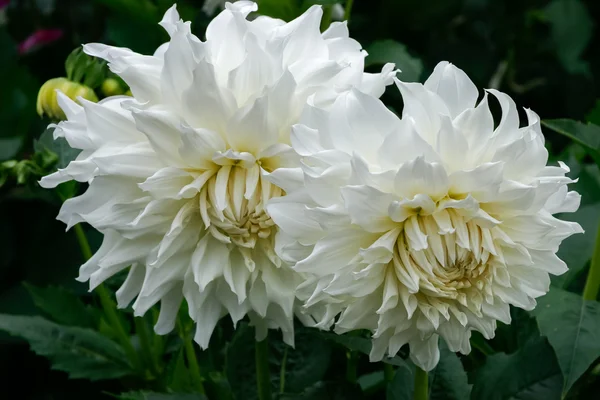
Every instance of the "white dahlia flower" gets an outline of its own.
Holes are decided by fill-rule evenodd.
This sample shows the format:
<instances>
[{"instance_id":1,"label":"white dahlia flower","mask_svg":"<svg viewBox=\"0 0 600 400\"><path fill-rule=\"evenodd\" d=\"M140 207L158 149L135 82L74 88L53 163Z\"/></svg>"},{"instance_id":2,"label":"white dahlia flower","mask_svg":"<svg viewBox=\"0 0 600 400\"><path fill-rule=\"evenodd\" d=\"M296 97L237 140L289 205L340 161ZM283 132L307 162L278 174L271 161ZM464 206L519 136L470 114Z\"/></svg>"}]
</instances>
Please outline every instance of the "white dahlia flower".
<instances>
[{"instance_id":1,"label":"white dahlia flower","mask_svg":"<svg viewBox=\"0 0 600 400\"><path fill-rule=\"evenodd\" d=\"M134 97L110 97L97 104L80 99L81 106L61 94L59 103L69 119L56 125L55 137L64 137L72 147L83 150L66 168L42 179L41 186L49 188L72 179L90 184L84 195L65 201L58 218L69 226L85 221L105 235L99 251L81 267L79 281L89 281L91 289L120 271L132 266L122 287L117 292L118 305L125 308L135 297L134 314L141 315L160 300L161 312L155 330L162 334L172 330L183 296L188 303L190 315L197 324L195 340L205 349L218 319L229 313L234 323L248 314L261 339L269 328L281 328L288 343L293 343L293 307L299 276L274 254L274 235L277 228L264 208L267 200L283 195L283 189L263 179L264 173L295 164L297 159L289 144L290 127L297 122L308 99L314 107L326 107L342 93L352 87L379 97L393 78L392 64L381 74L363 74L364 53L357 42L349 38L345 23L334 24L322 35L319 28L322 11L317 5L290 23L262 16L249 22L245 17L257 8L255 3L240 0L218 15L208 26L205 43L190 33L190 23L181 21L173 6L160 23L172 38L151 56L100 44L84 45L84 52L107 60L112 71L128 82Z\"/></svg>"},{"instance_id":2,"label":"white dahlia flower","mask_svg":"<svg viewBox=\"0 0 600 400\"><path fill-rule=\"evenodd\" d=\"M294 270L311 276L297 288L317 327L328 328L335 321L336 333L359 329L369 329L373 335L372 360L380 360L385 355L394 356L405 343L410 347L410 358L422 369L431 370L439 360L438 339L441 335L451 350L469 354L471 330L480 331L487 339L494 336L497 321L510 323L509 304L531 311L536 305L535 299L549 291L549 274L562 274L568 268L555 254L563 238L582 231L578 224L559 220L551 214L576 211L581 196L567 189L567 165L546 166L548 157L537 114L526 109L528 123L521 127L516 106L508 95L489 89L478 103L478 91L463 71L443 61L424 84L396 82L405 101L401 120L377 99L354 90L339 98L328 112L313 109L292 129L292 147L303 157L302 173L292 169L274 171L270 178L274 183L294 177L298 188L286 188L287 195L271 201L266 209L280 229L277 239L281 258L296 263ZM502 116L496 127L488 104L490 93L501 104Z\"/></svg>"}]
</instances>

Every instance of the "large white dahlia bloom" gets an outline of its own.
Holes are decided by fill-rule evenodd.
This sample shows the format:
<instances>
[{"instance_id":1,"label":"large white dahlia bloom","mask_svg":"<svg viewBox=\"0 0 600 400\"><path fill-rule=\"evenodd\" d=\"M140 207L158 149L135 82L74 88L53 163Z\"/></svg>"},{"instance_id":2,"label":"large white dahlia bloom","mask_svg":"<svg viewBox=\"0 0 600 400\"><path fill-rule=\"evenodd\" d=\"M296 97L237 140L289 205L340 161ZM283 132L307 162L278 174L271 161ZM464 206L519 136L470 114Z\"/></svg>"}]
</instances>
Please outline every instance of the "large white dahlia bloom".
<instances>
[{"instance_id":1,"label":"large white dahlia bloom","mask_svg":"<svg viewBox=\"0 0 600 400\"><path fill-rule=\"evenodd\" d=\"M536 305L535 299L549 291L549 274L561 274L568 268L555 254L563 238L582 231L578 224L553 218L554 213L576 211L581 196L567 189L567 165L549 166L538 115L527 109L527 123L521 127L516 106L508 95L489 89L478 102L478 90L461 69L442 61L424 84L396 82L405 101L401 120L377 99L354 90L338 99L328 113L314 109L292 131L292 146L303 158L302 172L290 168L273 172L272 182L295 179L297 188L288 187L286 196L272 200L267 209L280 229L278 249L285 260L297 262L294 270L312 276L300 285L299 292L317 327L328 328L335 322L336 333L365 328L373 333L372 361L394 355L407 343L415 365L430 371L439 361L438 339L441 335L451 350L469 354L471 330L492 338L498 321L510 323L509 304L531 311ZM490 94L501 104L502 116L496 127L488 103Z\"/></svg>"},{"instance_id":2,"label":"large white dahlia bloom","mask_svg":"<svg viewBox=\"0 0 600 400\"><path fill-rule=\"evenodd\" d=\"M58 218L69 226L85 221L105 235L99 251L81 267L79 281L89 281L91 289L120 271L132 266L117 296L119 307L127 306L135 297L134 314L143 315L151 306L161 301L160 317L155 329L159 334L171 331L174 325L177 312L184 296L191 316L197 323L195 340L205 348L219 318L229 313L234 323L248 314L260 338L270 328L281 328L288 343L293 343L293 316L295 288L301 278L277 257L274 250L275 225L264 208L267 200L283 195L282 189L263 179L264 173L295 164L297 159L289 144L290 127L298 121L307 99L314 107L326 107L351 86L378 97L392 81L393 66L389 64L381 74L363 74L364 53L357 42L349 38L346 23L335 23L322 35L319 28L322 11L317 5L290 23L262 16L249 22L245 17L258 8L254 2L241 1L229 5L208 25L205 42L190 33L190 23L181 21L173 6L160 23L172 38L149 57L126 49L97 44L83 46L86 53L107 60L111 69L129 84L134 97L111 97L97 104L80 99L81 106L61 94L59 103L69 119L56 125L55 137L64 137L72 147L83 150L66 168L42 179L41 185L49 188L72 179L90 184L84 195L65 201Z\"/></svg>"}]
</instances>

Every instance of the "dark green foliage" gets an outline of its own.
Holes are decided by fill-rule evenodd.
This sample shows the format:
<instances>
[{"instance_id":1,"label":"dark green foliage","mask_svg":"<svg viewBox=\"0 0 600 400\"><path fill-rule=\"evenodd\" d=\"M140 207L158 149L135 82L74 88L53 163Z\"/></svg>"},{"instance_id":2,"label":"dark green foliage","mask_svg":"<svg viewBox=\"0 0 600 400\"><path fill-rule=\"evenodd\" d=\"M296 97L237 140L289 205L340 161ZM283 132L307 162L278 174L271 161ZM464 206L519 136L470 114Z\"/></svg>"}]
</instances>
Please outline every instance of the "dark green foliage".
<instances>
[{"instance_id":1,"label":"dark green foliage","mask_svg":"<svg viewBox=\"0 0 600 400\"><path fill-rule=\"evenodd\" d=\"M109 339L90 329L59 325L39 317L27 317L2 314L0 318L0 329L13 335L21 337L27 341L35 353L47 357L50 361L53 369L67 372L72 379L82 378L94 380L112 379L134 374L131 368L127 363L125 354L120 347Z\"/></svg>"}]
</instances>

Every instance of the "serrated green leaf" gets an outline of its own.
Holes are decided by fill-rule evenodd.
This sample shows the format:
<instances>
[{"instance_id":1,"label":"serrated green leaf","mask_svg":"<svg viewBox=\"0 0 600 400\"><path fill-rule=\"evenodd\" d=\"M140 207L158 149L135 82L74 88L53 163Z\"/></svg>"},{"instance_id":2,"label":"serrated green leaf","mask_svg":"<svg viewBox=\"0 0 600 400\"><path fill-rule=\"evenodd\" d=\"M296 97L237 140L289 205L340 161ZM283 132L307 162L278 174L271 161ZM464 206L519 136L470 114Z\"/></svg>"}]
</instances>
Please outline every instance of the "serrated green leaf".
<instances>
[{"instance_id":1,"label":"serrated green leaf","mask_svg":"<svg viewBox=\"0 0 600 400\"><path fill-rule=\"evenodd\" d=\"M469 399L471 390L465 370L459 358L454 352L450 351L444 341L440 340L439 344L440 348L440 361L434 370L429 373L429 400L464 400Z\"/></svg>"},{"instance_id":2,"label":"serrated green leaf","mask_svg":"<svg viewBox=\"0 0 600 400\"><path fill-rule=\"evenodd\" d=\"M563 220L578 222L584 230L584 233L566 239L561 245L557 254L567 265L569 269L563 274L559 276L552 276L552 284L566 289L577 276L586 266L591 257L595 244L595 237L600 219L600 203L590 205L583 206L574 213L563 214L558 217Z\"/></svg>"},{"instance_id":3,"label":"serrated green leaf","mask_svg":"<svg viewBox=\"0 0 600 400\"><path fill-rule=\"evenodd\" d=\"M62 288L56 287L51 287L41 288L28 284L24 284L30 294L36 306L54 320L55 322L69 326L75 326L94 329L98 327L100 316L99 311L91 307L86 305L73 293Z\"/></svg>"},{"instance_id":4,"label":"serrated green leaf","mask_svg":"<svg viewBox=\"0 0 600 400\"><path fill-rule=\"evenodd\" d=\"M600 303L593 301L587 301L578 295L554 287L550 292L538 300L538 306L533 312L537 319L541 333L547 337L556 354L557 359L564 376L564 385L563 394L567 393L573 385L589 367L600 355Z\"/></svg>"},{"instance_id":5,"label":"serrated green leaf","mask_svg":"<svg viewBox=\"0 0 600 400\"><path fill-rule=\"evenodd\" d=\"M488 357L484 365L476 372L471 396L471 400L508 400L512 399L527 400L556 400L560 398L561 392L562 378L555 354L545 338L540 338L529 342L516 352L511 354L497 353Z\"/></svg>"},{"instance_id":6,"label":"serrated green leaf","mask_svg":"<svg viewBox=\"0 0 600 400\"><path fill-rule=\"evenodd\" d=\"M61 137L54 139L53 136L54 129L50 128L44 131L40 137L34 144L34 149L38 152L43 150L44 148L58 155L58 162L55 168L64 168L73 160L78 156L81 150L71 148L66 140Z\"/></svg>"},{"instance_id":7,"label":"serrated green leaf","mask_svg":"<svg viewBox=\"0 0 600 400\"><path fill-rule=\"evenodd\" d=\"M551 27L551 33L559 61L568 72L573 73L586 73L590 70L588 64L580 59L581 56L591 40L594 23L585 5L580 0L553 0L544 10L544 14Z\"/></svg>"},{"instance_id":8,"label":"serrated green leaf","mask_svg":"<svg viewBox=\"0 0 600 400\"><path fill-rule=\"evenodd\" d=\"M201 394L193 393L194 394L182 393L167 393L145 392L140 391L138 392L128 392L120 394L118 398L122 400L207 400L207 397Z\"/></svg>"},{"instance_id":9,"label":"serrated green leaf","mask_svg":"<svg viewBox=\"0 0 600 400\"><path fill-rule=\"evenodd\" d=\"M391 62L395 64L401 71L398 75L399 79L404 82L415 82L419 80L423 71L423 64L420 59L410 55L405 45L393 40L383 40L374 42L366 48L368 55L365 62L365 66L369 66Z\"/></svg>"},{"instance_id":10,"label":"serrated green leaf","mask_svg":"<svg viewBox=\"0 0 600 400\"><path fill-rule=\"evenodd\" d=\"M0 329L6 331L12 335L21 337L29 342L32 351L49 359L53 369L67 372L72 379L81 378L93 380L113 379L135 374L126 361L126 356L121 347L111 340L92 330L83 328L62 326L40 317L19 316L0 314Z\"/></svg>"},{"instance_id":11,"label":"serrated green leaf","mask_svg":"<svg viewBox=\"0 0 600 400\"><path fill-rule=\"evenodd\" d=\"M287 350L285 369L285 392L299 392L321 380L324 376L330 364L331 348L330 344L315 330L298 326L295 330L295 347L291 348L282 342L273 341L271 346L274 354L272 363L280 367L280 369L284 353ZM276 386L279 386L279 379L276 379Z\"/></svg>"},{"instance_id":12,"label":"serrated green leaf","mask_svg":"<svg viewBox=\"0 0 600 400\"><path fill-rule=\"evenodd\" d=\"M386 400L412 400L414 395L415 365L407 363L405 366L398 368L395 372L394 377L387 387L386 394Z\"/></svg>"},{"instance_id":13,"label":"serrated green leaf","mask_svg":"<svg viewBox=\"0 0 600 400\"><path fill-rule=\"evenodd\" d=\"M255 340L254 329L245 324L240 324L237 328L234 337L227 347L226 356L225 372L235 398L239 400L253 400L257 398L255 359L255 350L254 346ZM273 388L274 393L276 388Z\"/></svg>"},{"instance_id":14,"label":"serrated green leaf","mask_svg":"<svg viewBox=\"0 0 600 400\"><path fill-rule=\"evenodd\" d=\"M347 382L328 382L319 382L307 388L300 394L290 394L286 393L282 394L277 397L278 400L362 400L365 398L362 393L359 386L350 384Z\"/></svg>"},{"instance_id":15,"label":"serrated green leaf","mask_svg":"<svg viewBox=\"0 0 600 400\"><path fill-rule=\"evenodd\" d=\"M600 126L592 124L585 124L578 121L567 119L556 119L552 120L543 120L542 124L546 127L555 131L556 132L568 137L577 143L583 146L596 163L600 166Z\"/></svg>"}]
</instances>

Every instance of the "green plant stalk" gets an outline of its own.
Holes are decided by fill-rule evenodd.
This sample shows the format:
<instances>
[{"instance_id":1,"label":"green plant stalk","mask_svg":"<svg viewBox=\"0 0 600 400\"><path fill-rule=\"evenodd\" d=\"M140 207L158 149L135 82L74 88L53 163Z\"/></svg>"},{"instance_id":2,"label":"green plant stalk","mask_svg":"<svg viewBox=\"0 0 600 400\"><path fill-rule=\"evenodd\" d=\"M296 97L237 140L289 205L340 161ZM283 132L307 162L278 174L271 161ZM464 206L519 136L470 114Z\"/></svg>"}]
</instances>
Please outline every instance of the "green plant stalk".
<instances>
[{"instance_id":1,"label":"green plant stalk","mask_svg":"<svg viewBox=\"0 0 600 400\"><path fill-rule=\"evenodd\" d=\"M354 384L357 383L357 374L358 360L358 356L356 352L352 351L347 351L346 355L347 359L346 368L346 380L349 382Z\"/></svg>"},{"instance_id":2,"label":"green plant stalk","mask_svg":"<svg viewBox=\"0 0 600 400\"><path fill-rule=\"evenodd\" d=\"M123 326L117 314L115 306L107 290L101 283L95 290L95 293L99 296L101 305L109 324L115 331L118 340L122 346L134 368L135 368L142 372L142 367L138 355L133 346L128 335ZM84 231L80 224L76 224L74 228L76 235L82 254L86 261L92 257L92 254L90 246Z\"/></svg>"},{"instance_id":3,"label":"green plant stalk","mask_svg":"<svg viewBox=\"0 0 600 400\"><path fill-rule=\"evenodd\" d=\"M150 368L150 370L153 376L154 377L158 376L158 366L152 350L152 346L150 342L150 335L146 321L143 317L135 317L134 320L136 333L137 333L140 340L141 347L145 361Z\"/></svg>"},{"instance_id":4,"label":"green plant stalk","mask_svg":"<svg viewBox=\"0 0 600 400\"><path fill-rule=\"evenodd\" d=\"M423 370L417 367L415 372L414 391L414 400L428 400L428 374Z\"/></svg>"},{"instance_id":5,"label":"green plant stalk","mask_svg":"<svg viewBox=\"0 0 600 400\"><path fill-rule=\"evenodd\" d=\"M596 300L597 298L600 287L600 225L599 223L596 239L593 256L592 257L591 263L583 293L583 298L586 300Z\"/></svg>"},{"instance_id":6,"label":"green plant stalk","mask_svg":"<svg viewBox=\"0 0 600 400\"><path fill-rule=\"evenodd\" d=\"M323 14L320 28L323 33L331 25L332 15L332 6L323 6Z\"/></svg>"},{"instance_id":7,"label":"green plant stalk","mask_svg":"<svg viewBox=\"0 0 600 400\"><path fill-rule=\"evenodd\" d=\"M271 383L270 379L268 357L269 353L268 342L268 336L264 340L255 342L255 357L257 380L257 391L259 400L272 400L271 387Z\"/></svg>"},{"instance_id":8,"label":"green plant stalk","mask_svg":"<svg viewBox=\"0 0 600 400\"><path fill-rule=\"evenodd\" d=\"M393 365L385 363L384 366L384 373L385 381L389 383L390 382L393 380L395 373L395 371Z\"/></svg>"},{"instance_id":9,"label":"green plant stalk","mask_svg":"<svg viewBox=\"0 0 600 400\"><path fill-rule=\"evenodd\" d=\"M347 0L345 6L344 15L344 19L345 21L349 21L353 6L354 0Z\"/></svg>"},{"instance_id":10,"label":"green plant stalk","mask_svg":"<svg viewBox=\"0 0 600 400\"><path fill-rule=\"evenodd\" d=\"M280 384L279 393L284 393L285 389L285 379L286 365L288 352L288 348L286 345L284 352L281 365L280 372Z\"/></svg>"},{"instance_id":11,"label":"green plant stalk","mask_svg":"<svg viewBox=\"0 0 600 400\"><path fill-rule=\"evenodd\" d=\"M202 377L200 371L191 335L186 334L184 339L185 345L185 351L191 376L196 388L201 394L205 394Z\"/></svg>"}]
</instances>

